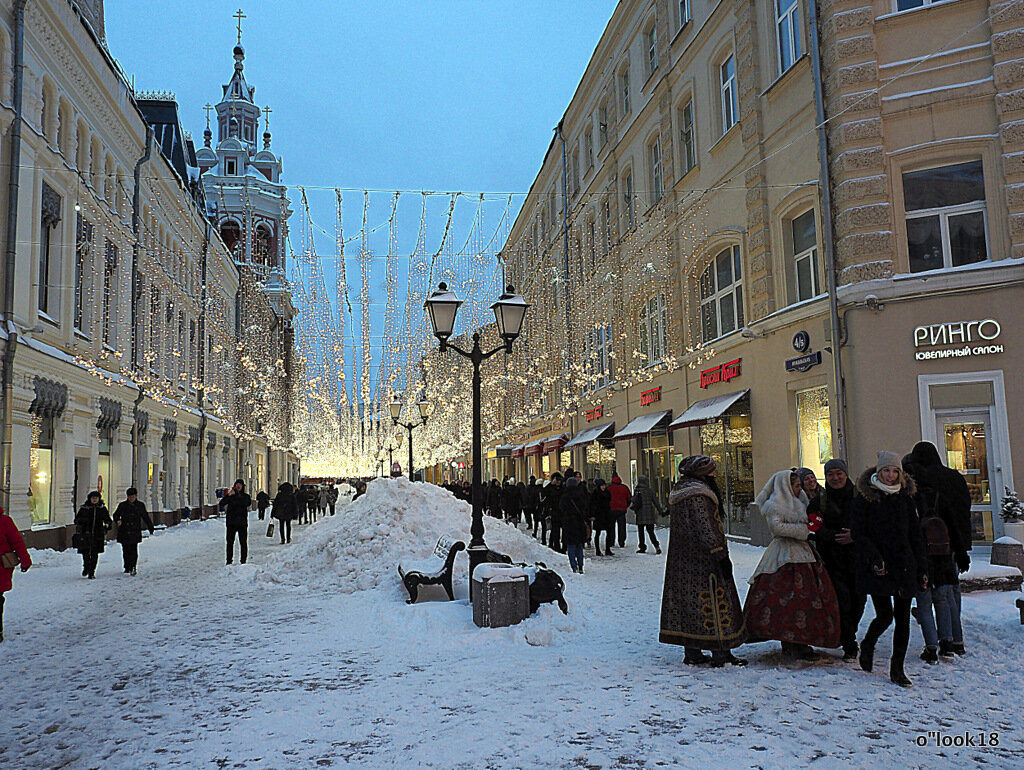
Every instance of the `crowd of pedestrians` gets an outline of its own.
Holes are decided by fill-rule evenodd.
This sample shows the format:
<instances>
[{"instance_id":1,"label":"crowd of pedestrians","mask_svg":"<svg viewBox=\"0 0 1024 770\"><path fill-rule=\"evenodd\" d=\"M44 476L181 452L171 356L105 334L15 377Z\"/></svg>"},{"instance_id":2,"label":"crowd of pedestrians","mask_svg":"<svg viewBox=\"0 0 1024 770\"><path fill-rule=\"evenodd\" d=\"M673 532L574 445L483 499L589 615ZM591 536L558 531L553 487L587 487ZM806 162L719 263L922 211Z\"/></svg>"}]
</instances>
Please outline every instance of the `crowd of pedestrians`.
<instances>
[{"instance_id":1,"label":"crowd of pedestrians","mask_svg":"<svg viewBox=\"0 0 1024 770\"><path fill-rule=\"evenodd\" d=\"M669 496L671 531L662 606L660 641L685 646L685 664L746 665L731 652L744 643L779 640L784 657L812 662L822 657L815 647L842 649L844 660L857 660L863 671L873 671L875 646L890 626L894 628L889 673L892 682L905 687L912 685L904 670L912 613L918 621L926 644L920 658L931 665L964 653L959 576L970 568L970 493L960 473L944 466L934 445L921 441L907 457L888 451L878 451L877 462L852 481L845 461L837 457L825 463L825 486L820 486L814 473L803 467L775 472L755 499L773 537L750 578L745 606L739 602L723 525L722 498L716 482L716 463L711 457L691 456L679 463L679 480ZM859 644L856 637L868 597L875 614Z\"/></svg>"}]
</instances>

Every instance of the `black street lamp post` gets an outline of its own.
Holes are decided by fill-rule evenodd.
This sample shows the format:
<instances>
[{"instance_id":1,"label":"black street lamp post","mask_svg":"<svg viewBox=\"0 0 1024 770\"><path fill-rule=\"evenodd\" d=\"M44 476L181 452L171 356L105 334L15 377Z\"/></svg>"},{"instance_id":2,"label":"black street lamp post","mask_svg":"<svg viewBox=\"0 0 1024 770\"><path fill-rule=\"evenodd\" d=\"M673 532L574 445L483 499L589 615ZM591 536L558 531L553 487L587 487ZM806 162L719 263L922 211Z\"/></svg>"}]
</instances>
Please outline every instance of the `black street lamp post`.
<instances>
[{"instance_id":1,"label":"black street lamp post","mask_svg":"<svg viewBox=\"0 0 1024 770\"><path fill-rule=\"evenodd\" d=\"M473 333L473 348L467 352L448 341L454 329L455 318L462 301L442 282L423 304L429 316L442 353L449 349L470 360L473 366L472 395L472 508L471 541L467 550L470 564L470 586L472 591L472 576L476 566L484 562L488 550L484 540L482 473L481 381L480 366L483 361L503 350L510 355L513 341L520 335L523 321L528 305L521 295L515 294L513 286L508 286L505 291L491 307L494 313L499 334L504 342L498 347L485 353L480 346L480 332Z\"/></svg>"},{"instance_id":2,"label":"black street lamp post","mask_svg":"<svg viewBox=\"0 0 1024 770\"><path fill-rule=\"evenodd\" d=\"M397 395L390 405L390 410L394 425L407 429L408 435L409 471L409 480L414 481L413 462L413 453L412 430L426 424L429 416L429 404L424 398L417 402L417 406L421 417L421 421L417 423L403 423L398 421L404 404ZM399 442L401 438L401 434L399 434Z\"/></svg>"}]
</instances>

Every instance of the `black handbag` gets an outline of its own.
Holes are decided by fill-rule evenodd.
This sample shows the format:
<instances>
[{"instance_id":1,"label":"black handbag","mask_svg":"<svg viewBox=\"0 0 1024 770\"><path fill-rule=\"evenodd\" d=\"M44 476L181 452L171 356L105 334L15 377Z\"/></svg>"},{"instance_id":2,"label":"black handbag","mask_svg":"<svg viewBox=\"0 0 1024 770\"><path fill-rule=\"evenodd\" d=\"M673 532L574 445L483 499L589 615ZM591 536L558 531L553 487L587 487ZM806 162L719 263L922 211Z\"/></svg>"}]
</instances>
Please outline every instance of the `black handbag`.
<instances>
[{"instance_id":1,"label":"black handbag","mask_svg":"<svg viewBox=\"0 0 1024 770\"><path fill-rule=\"evenodd\" d=\"M274 533L275 526L275 522L271 521L268 525L266 536L269 537L273 537Z\"/></svg>"},{"instance_id":2,"label":"black handbag","mask_svg":"<svg viewBox=\"0 0 1024 770\"><path fill-rule=\"evenodd\" d=\"M81 533L73 533L71 543L72 547L79 550L88 549L90 546L90 538L87 534Z\"/></svg>"}]
</instances>

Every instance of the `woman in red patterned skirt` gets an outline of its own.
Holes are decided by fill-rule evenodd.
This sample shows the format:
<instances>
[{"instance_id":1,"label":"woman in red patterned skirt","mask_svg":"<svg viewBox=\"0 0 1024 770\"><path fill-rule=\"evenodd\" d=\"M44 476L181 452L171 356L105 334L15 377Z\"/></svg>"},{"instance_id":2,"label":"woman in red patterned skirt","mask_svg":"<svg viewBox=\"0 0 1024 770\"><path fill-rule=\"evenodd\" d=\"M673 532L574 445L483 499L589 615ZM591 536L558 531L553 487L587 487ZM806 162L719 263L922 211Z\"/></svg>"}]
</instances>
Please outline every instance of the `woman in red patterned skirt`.
<instances>
[{"instance_id":1,"label":"woman in red patterned skirt","mask_svg":"<svg viewBox=\"0 0 1024 770\"><path fill-rule=\"evenodd\" d=\"M800 477L789 469L774 474L756 499L773 537L750 579L751 586L746 599L744 614L751 641L773 639L781 641L784 656L810 661L821 658L810 646L838 647L840 628L838 602L831 582L820 560L808 541L807 497L802 489Z\"/></svg>"}]
</instances>

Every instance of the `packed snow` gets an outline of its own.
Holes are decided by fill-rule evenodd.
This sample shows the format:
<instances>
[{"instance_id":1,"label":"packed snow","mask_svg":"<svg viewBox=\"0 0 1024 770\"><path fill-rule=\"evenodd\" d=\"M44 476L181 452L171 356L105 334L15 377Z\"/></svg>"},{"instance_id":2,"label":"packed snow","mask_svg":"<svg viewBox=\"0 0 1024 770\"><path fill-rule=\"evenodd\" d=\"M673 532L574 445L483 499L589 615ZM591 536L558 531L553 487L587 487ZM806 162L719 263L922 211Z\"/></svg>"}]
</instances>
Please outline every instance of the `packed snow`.
<instances>
[{"instance_id":1,"label":"packed snow","mask_svg":"<svg viewBox=\"0 0 1024 770\"><path fill-rule=\"evenodd\" d=\"M478 630L468 603L467 556L457 556L456 601L448 602L441 588L423 588L419 603L410 606L396 570L399 562L428 559L440 535L469 539L469 508L441 490L401 479L372 482L366 495L312 525L296 525L290 546L264 536L266 523L251 515L249 564L224 566L224 520L185 523L144 540L137 578L121 575L120 548L113 543L101 557L96 580L84 580L77 553L33 552L33 570L16 574L5 610L5 642L0 645L5 697L0 716L0 766L23 768L300 768L323 767L525 768L752 767L947 767L971 765L1016 768L1024 762L1017 696L1024 688L1019 652L1022 633L1014 592L978 592L962 597L968 656L928 667L916 657L924 642L914 624L907 670L915 686L906 691L887 681L890 632L881 639L872 675L830 653L819 663L784 663L776 643L751 644L736 651L751 661L747 668L697 669L682 665L683 649L657 643L664 556L636 553L636 532L614 557L587 558L585 575L572 574L565 559L509 525L486 518L486 543L522 562L545 561L564 577L569 615L548 604L518 627ZM732 543L731 552L740 593L763 550ZM978 746L978 736L998 733L998 745ZM869 604L860 633L873 614Z\"/></svg>"}]
</instances>

